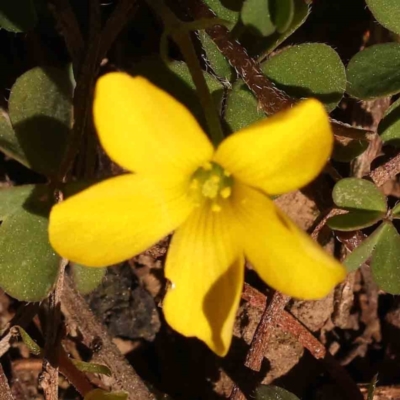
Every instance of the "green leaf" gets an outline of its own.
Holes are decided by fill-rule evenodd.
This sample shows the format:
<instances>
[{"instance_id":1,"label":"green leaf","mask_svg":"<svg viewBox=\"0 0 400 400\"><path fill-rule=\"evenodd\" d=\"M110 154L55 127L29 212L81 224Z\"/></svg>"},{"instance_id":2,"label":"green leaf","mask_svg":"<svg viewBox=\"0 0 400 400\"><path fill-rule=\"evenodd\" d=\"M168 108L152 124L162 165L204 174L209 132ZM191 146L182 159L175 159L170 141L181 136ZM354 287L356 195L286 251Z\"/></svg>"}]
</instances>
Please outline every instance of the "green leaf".
<instances>
[{"instance_id":1,"label":"green leaf","mask_svg":"<svg viewBox=\"0 0 400 400\"><path fill-rule=\"evenodd\" d=\"M299 400L298 397L291 393L279 387L267 385L260 385L257 389L254 397L255 399L256 400Z\"/></svg>"},{"instance_id":2,"label":"green leaf","mask_svg":"<svg viewBox=\"0 0 400 400\"><path fill-rule=\"evenodd\" d=\"M199 39L206 54L206 60L209 64L215 74L221 79L228 82L231 80L233 73L233 69L225 57L221 53L215 43L204 30L200 30L198 34Z\"/></svg>"},{"instance_id":3,"label":"green leaf","mask_svg":"<svg viewBox=\"0 0 400 400\"><path fill-rule=\"evenodd\" d=\"M385 113L384 117L380 122L378 126L378 133L382 141L386 143L389 142L393 145L400 145L400 99L399 99L393 103Z\"/></svg>"},{"instance_id":4,"label":"green leaf","mask_svg":"<svg viewBox=\"0 0 400 400\"><path fill-rule=\"evenodd\" d=\"M77 264L72 262L71 266L73 275L77 290L84 295L88 294L97 288L101 283L105 275L107 268L100 268L88 267Z\"/></svg>"},{"instance_id":5,"label":"green leaf","mask_svg":"<svg viewBox=\"0 0 400 400\"><path fill-rule=\"evenodd\" d=\"M275 49L284 41L294 33L306 20L309 14L309 7L304 0L294 0L294 13L293 18L290 25L285 32L280 32L277 31L271 35L255 43L248 45L250 46L248 50L250 55L258 55L262 54L261 59L263 59Z\"/></svg>"},{"instance_id":6,"label":"green leaf","mask_svg":"<svg viewBox=\"0 0 400 400\"><path fill-rule=\"evenodd\" d=\"M22 340L32 354L36 355L40 355L42 350L37 344L21 326L15 326L16 329L18 329L20 335Z\"/></svg>"},{"instance_id":7,"label":"green leaf","mask_svg":"<svg viewBox=\"0 0 400 400\"><path fill-rule=\"evenodd\" d=\"M18 211L34 194L39 192L43 195L46 195L47 187L43 185L21 185L23 186L7 187L0 188L0 220L4 220L8 216Z\"/></svg>"},{"instance_id":8,"label":"green leaf","mask_svg":"<svg viewBox=\"0 0 400 400\"><path fill-rule=\"evenodd\" d=\"M347 271L351 272L357 269L369 259L378 241L380 240L382 232L384 232L385 224L383 224L377 229L368 237L354 250L347 256L343 262L344 266L346 267Z\"/></svg>"},{"instance_id":9,"label":"green leaf","mask_svg":"<svg viewBox=\"0 0 400 400\"><path fill-rule=\"evenodd\" d=\"M94 389L85 395L84 400L127 400L128 398L128 393L124 392L107 392L100 389Z\"/></svg>"},{"instance_id":10,"label":"green leaf","mask_svg":"<svg viewBox=\"0 0 400 400\"><path fill-rule=\"evenodd\" d=\"M376 211L386 213L387 209L386 198L382 192L371 182L363 179L355 178L345 178L336 183L332 195L334 203L339 207L351 210L359 210Z\"/></svg>"},{"instance_id":11,"label":"green leaf","mask_svg":"<svg viewBox=\"0 0 400 400\"><path fill-rule=\"evenodd\" d=\"M338 215L331 218L327 221L327 225L332 229L342 231L351 231L365 228L373 225L385 217L385 213L381 212L373 211L350 211L349 213L345 214Z\"/></svg>"},{"instance_id":12,"label":"green leaf","mask_svg":"<svg viewBox=\"0 0 400 400\"><path fill-rule=\"evenodd\" d=\"M294 0L272 0L271 3L273 22L275 25L278 32L282 33L289 29L294 17L294 13L295 9Z\"/></svg>"},{"instance_id":13,"label":"green leaf","mask_svg":"<svg viewBox=\"0 0 400 400\"><path fill-rule=\"evenodd\" d=\"M380 288L386 292L392 294L400 294L400 238L398 232L391 223L385 221L384 225L385 225L384 229L372 255L371 266L373 277Z\"/></svg>"},{"instance_id":14,"label":"green leaf","mask_svg":"<svg viewBox=\"0 0 400 400\"><path fill-rule=\"evenodd\" d=\"M225 122L230 133L235 132L246 127L252 123L265 118L264 112L258 108L258 103L255 97L243 82L240 80L233 85L232 89L228 92L227 96L225 114Z\"/></svg>"},{"instance_id":15,"label":"green leaf","mask_svg":"<svg viewBox=\"0 0 400 400\"><path fill-rule=\"evenodd\" d=\"M48 67L42 68L38 67L28 71L18 78L11 91L9 103L9 113L17 144L21 148L30 167L39 172L49 175L56 175L65 151L68 136L72 123L72 84L68 68L60 69Z\"/></svg>"},{"instance_id":16,"label":"green leaf","mask_svg":"<svg viewBox=\"0 0 400 400\"><path fill-rule=\"evenodd\" d=\"M262 65L262 69L269 79L275 83L278 88L283 90L291 96L298 98L311 97L315 97L325 104L328 111L333 110L341 99L346 87L346 79L345 68L338 55L332 48L324 44L316 43L309 43L298 45L288 48L277 55L269 59Z\"/></svg>"},{"instance_id":17,"label":"green leaf","mask_svg":"<svg viewBox=\"0 0 400 400\"><path fill-rule=\"evenodd\" d=\"M214 0L204 0L205 4L214 11L218 18L220 18L230 22L230 23L235 24L239 20L240 10L242 6L243 0L232 0L228 1Z\"/></svg>"},{"instance_id":18,"label":"green leaf","mask_svg":"<svg viewBox=\"0 0 400 400\"><path fill-rule=\"evenodd\" d=\"M107 366L99 364L85 362L78 360L70 359L77 369L83 372L89 373L93 373L102 374L108 376L112 376L112 372L111 371Z\"/></svg>"},{"instance_id":19,"label":"green leaf","mask_svg":"<svg viewBox=\"0 0 400 400\"><path fill-rule=\"evenodd\" d=\"M400 4L398 0L365 0L372 13L378 22L386 28L391 31L395 33L400 34Z\"/></svg>"},{"instance_id":20,"label":"green leaf","mask_svg":"<svg viewBox=\"0 0 400 400\"><path fill-rule=\"evenodd\" d=\"M57 278L59 269L59 257L55 254L48 241L48 216L52 202L52 197L44 185L39 185L34 187L27 187L15 188L15 193L0 191L0 198L5 200L2 210L2 217L3 221L0 227L0 274L0 287L11 296L22 301L39 301L45 298L53 287ZM15 205L11 204L14 197Z\"/></svg>"},{"instance_id":21,"label":"green leaf","mask_svg":"<svg viewBox=\"0 0 400 400\"><path fill-rule=\"evenodd\" d=\"M360 155L368 148L369 142L368 140L350 140L345 144L338 141L335 141L334 145L334 149L332 154L332 158L336 161L341 162L349 162Z\"/></svg>"},{"instance_id":22,"label":"green leaf","mask_svg":"<svg viewBox=\"0 0 400 400\"><path fill-rule=\"evenodd\" d=\"M253 34L261 36L268 36L275 32L275 27L272 21L272 18L270 10L270 0L245 0L243 4L240 16L243 23L249 30Z\"/></svg>"},{"instance_id":23,"label":"green leaf","mask_svg":"<svg viewBox=\"0 0 400 400\"><path fill-rule=\"evenodd\" d=\"M37 21L37 17L35 9L31 0L2 0L0 7L0 27L8 31L15 32L24 32L32 29L36 25Z\"/></svg>"},{"instance_id":24,"label":"green leaf","mask_svg":"<svg viewBox=\"0 0 400 400\"><path fill-rule=\"evenodd\" d=\"M394 218L400 218L400 202L399 203L398 202L392 210L391 213Z\"/></svg>"},{"instance_id":25,"label":"green leaf","mask_svg":"<svg viewBox=\"0 0 400 400\"><path fill-rule=\"evenodd\" d=\"M348 78L347 92L352 96L360 99L367 100L392 95L400 92L400 44L396 43L386 43L371 46L356 54L350 61L347 68L347 80Z\"/></svg>"},{"instance_id":26,"label":"green leaf","mask_svg":"<svg viewBox=\"0 0 400 400\"><path fill-rule=\"evenodd\" d=\"M8 156L16 160L25 166L29 168L29 163L25 156L24 152L18 142L15 132L12 127L8 117L5 113L0 110L0 150Z\"/></svg>"}]
</instances>

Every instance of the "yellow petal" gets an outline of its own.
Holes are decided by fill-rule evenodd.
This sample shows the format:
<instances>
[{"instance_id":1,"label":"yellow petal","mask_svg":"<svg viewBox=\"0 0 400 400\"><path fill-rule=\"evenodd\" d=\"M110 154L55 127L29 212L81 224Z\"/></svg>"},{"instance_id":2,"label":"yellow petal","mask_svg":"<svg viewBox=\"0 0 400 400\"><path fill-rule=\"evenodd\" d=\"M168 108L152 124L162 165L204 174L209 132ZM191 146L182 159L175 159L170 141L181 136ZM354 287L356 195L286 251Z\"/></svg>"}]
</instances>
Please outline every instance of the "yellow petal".
<instances>
[{"instance_id":1,"label":"yellow petal","mask_svg":"<svg viewBox=\"0 0 400 400\"><path fill-rule=\"evenodd\" d=\"M263 190L269 194L281 194L302 187L314 179L321 171L327 161L332 149L333 141L333 136L327 114L323 106L317 100L311 99L302 102L291 109L279 113L274 116L256 123L234 134L222 142L215 155L215 161L220 164L233 175L249 185Z\"/></svg>"},{"instance_id":2,"label":"yellow petal","mask_svg":"<svg viewBox=\"0 0 400 400\"><path fill-rule=\"evenodd\" d=\"M327 253L304 232L294 225L287 216L282 213L267 196L245 185L236 184L234 196L236 215L242 226L242 238L246 256L262 279L273 288L293 297L310 300L324 297L340 282L344 279L346 273L343 266Z\"/></svg>"},{"instance_id":3,"label":"yellow petal","mask_svg":"<svg viewBox=\"0 0 400 400\"><path fill-rule=\"evenodd\" d=\"M182 187L166 188L138 175L128 174L106 180L93 186L53 207L50 215L49 234L51 245L61 256L80 264L97 267L106 266L125 260L145 250L173 230L183 222L191 212L192 204L187 198Z\"/></svg>"},{"instance_id":4,"label":"yellow petal","mask_svg":"<svg viewBox=\"0 0 400 400\"><path fill-rule=\"evenodd\" d=\"M109 156L116 162L128 170L140 173L149 172L161 175L166 179L173 178L180 174L190 174L205 162L210 160L213 152L213 147L195 119L185 107L171 96L142 77L132 77L123 73L110 73L100 78L96 86L94 105L94 119L101 143Z\"/></svg>"},{"instance_id":5,"label":"yellow petal","mask_svg":"<svg viewBox=\"0 0 400 400\"><path fill-rule=\"evenodd\" d=\"M167 257L165 273L171 284L164 301L163 309L167 322L177 331L186 336L194 336L204 341L217 355L224 356L227 352L231 342L233 326L242 290L244 275L244 261L242 253L236 243L232 210L225 207L219 212L212 212L207 206L195 210L186 222L178 229L173 238Z\"/></svg>"}]
</instances>

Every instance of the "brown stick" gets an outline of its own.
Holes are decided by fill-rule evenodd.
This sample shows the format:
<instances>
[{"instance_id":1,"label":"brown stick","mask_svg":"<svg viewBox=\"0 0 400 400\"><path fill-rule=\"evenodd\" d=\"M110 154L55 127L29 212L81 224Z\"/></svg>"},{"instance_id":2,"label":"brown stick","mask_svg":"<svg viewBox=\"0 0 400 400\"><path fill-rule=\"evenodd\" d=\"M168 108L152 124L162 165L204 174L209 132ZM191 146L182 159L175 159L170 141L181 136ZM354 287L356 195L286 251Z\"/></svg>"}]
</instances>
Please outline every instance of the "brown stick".
<instances>
[{"instance_id":1,"label":"brown stick","mask_svg":"<svg viewBox=\"0 0 400 400\"><path fill-rule=\"evenodd\" d=\"M58 374L59 370L58 365L58 357L59 335L61 315L60 305L64 279L64 271L68 261L61 258L59 276L54 290L50 295L48 301L48 308L46 318L46 326L45 345L43 363L43 370L40 379L40 384L44 392L45 400L58 400Z\"/></svg>"},{"instance_id":2,"label":"brown stick","mask_svg":"<svg viewBox=\"0 0 400 400\"><path fill-rule=\"evenodd\" d=\"M60 25L68 51L72 59L75 68L79 68L79 67L84 49L84 41L79 26L78 22L73 12L68 0L49 0L49 4L52 5L56 19Z\"/></svg>"},{"instance_id":3,"label":"brown stick","mask_svg":"<svg viewBox=\"0 0 400 400\"><path fill-rule=\"evenodd\" d=\"M148 390L134 370L120 353L115 345L111 340L104 327L97 321L80 294L74 289L73 284L70 278L66 276L62 300L62 304L65 316L69 324L77 326L83 337L83 343L90 348L95 341L101 343L101 347L95 354L94 361L108 365L113 373L115 380L112 384L112 390L126 390L129 394L129 400L154 400L153 396Z\"/></svg>"},{"instance_id":4,"label":"brown stick","mask_svg":"<svg viewBox=\"0 0 400 400\"><path fill-rule=\"evenodd\" d=\"M400 173L400 154L398 154L383 165L376 168L372 171L369 176L374 182L378 186L382 186L386 182L394 178L398 174Z\"/></svg>"},{"instance_id":5,"label":"brown stick","mask_svg":"<svg viewBox=\"0 0 400 400\"><path fill-rule=\"evenodd\" d=\"M363 398L359 389L355 383L348 374L332 356L313 334L287 311L282 311L279 316L274 322L285 331L291 333L314 357L322 362L332 377L343 390L345 396L350 400L362 400ZM261 293L252 288L251 295L253 299L253 304L260 304L262 300L267 298ZM245 399L243 397L232 397L233 393L230 399L239 400ZM255 297L260 297L256 302L254 299Z\"/></svg>"},{"instance_id":6,"label":"brown stick","mask_svg":"<svg viewBox=\"0 0 400 400\"><path fill-rule=\"evenodd\" d=\"M263 360L271 333L277 323L277 321L280 317L286 305L290 298L276 291L274 293L270 302L266 307L260 321L255 333L249 350L246 357L245 366L255 371L259 371Z\"/></svg>"},{"instance_id":7,"label":"brown stick","mask_svg":"<svg viewBox=\"0 0 400 400\"><path fill-rule=\"evenodd\" d=\"M8 382L7 378L5 375L1 363L0 366L0 400L14 400Z\"/></svg>"}]
</instances>

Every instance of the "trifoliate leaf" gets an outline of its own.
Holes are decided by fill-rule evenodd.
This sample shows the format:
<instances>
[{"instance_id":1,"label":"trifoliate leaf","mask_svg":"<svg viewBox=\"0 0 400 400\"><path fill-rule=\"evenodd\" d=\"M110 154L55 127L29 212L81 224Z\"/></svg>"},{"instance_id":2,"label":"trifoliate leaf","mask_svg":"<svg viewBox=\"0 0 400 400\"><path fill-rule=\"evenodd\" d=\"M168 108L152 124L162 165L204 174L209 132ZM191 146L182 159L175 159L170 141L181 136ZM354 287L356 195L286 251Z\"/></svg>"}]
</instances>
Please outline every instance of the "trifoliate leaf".
<instances>
[{"instance_id":1,"label":"trifoliate leaf","mask_svg":"<svg viewBox=\"0 0 400 400\"><path fill-rule=\"evenodd\" d=\"M68 68L60 69L49 67L38 67L28 71L18 78L11 91L9 103L9 114L14 131L17 144L13 143L9 145L22 149L25 158L32 169L47 175L55 175L61 163L66 147L68 137L72 123L72 84Z\"/></svg>"},{"instance_id":2,"label":"trifoliate leaf","mask_svg":"<svg viewBox=\"0 0 400 400\"><path fill-rule=\"evenodd\" d=\"M391 31L395 33L400 34L400 2L397 0L366 0L367 5L378 22L386 28Z\"/></svg>"},{"instance_id":3,"label":"trifoliate leaf","mask_svg":"<svg viewBox=\"0 0 400 400\"><path fill-rule=\"evenodd\" d=\"M347 256L343 262L344 265L349 272L351 272L357 269L369 259L372 253L381 237L382 232L384 232L385 228L385 224L383 224L378 228L368 237L354 250Z\"/></svg>"},{"instance_id":4,"label":"trifoliate leaf","mask_svg":"<svg viewBox=\"0 0 400 400\"><path fill-rule=\"evenodd\" d=\"M356 54L350 61L347 68L347 80L348 78L347 92L352 96L360 99L367 100L392 95L400 92L400 44L396 43L385 43L371 46Z\"/></svg>"},{"instance_id":5,"label":"trifoliate leaf","mask_svg":"<svg viewBox=\"0 0 400 400\"><path fill-rule=\"evenodd\" d=\"M334 203L339 207L351 210L360 210L375 211L385 213L387 209L386 197L384 195L372 182L362 179L354 178L345 178L336 183L332 194Z\"/></svg>"},{"instance_id":6,"label":"trifoliate leaf","mask_svg":"<svg viewBox=\"0 0 400 400\"><path fill-rule=\"evenodd\" d=\"M291 47L286 49L277 55L269 59L262 65L262 69L269 79L274 82L279 89L283 90L290 95L297 98L312 97L316 98L325 104L328 111L333 110L341 99L346 87L346 78L344 65L336 52L330 47L324 44L314 43L308 43Z\"/></svg>"},{"instance_id":7,"label":"trifoliate leaf","mask_svg":"<svg viewBox=\"0 0 400 400\"><path fill-rule=\"evenodd\" d=\"M272 0L244 0L240 16L243 23L247 27L251 33L261 36L266 36L270 35L275 32L275 27L272 21L272 17L270 9L271 8L270 1Z\"/></svg>"},{"instance_id":8,"label":"trifoliate leaf","mask_svg":"<svg viewBox=\"0 0 400 400\"><path fill-rule=\"evenodd\" d=\"M35 186L25 186L0 190L0 207L2 222L0 229L0 246L2 250L0 254L0 287L11 296L22 301L39 301L44 299L49 293L53 287L58 275L60 260L51 247L48 240L48 216L52 202L51 195L46 186L41 185Z\"/></svg>"},{"instance_id":9,"label":"trifoliate leaf","mask_svg":"<svg viewBox=\"0 0 400 400\"><path fill-rule=\"evenodd\" d=\"M384 227L379 240L376 245L372 256L371 265L373 277L380 288L390 294L400 294L400 238L398 232L391 223L385 221Z\"/></svg>"},{"instance_id":10,"label":"trifoliate leaf","mask_svg":"<svg viewBox=\"0 0 400 400\"><path fill-rule=\"evenodd\" d=\"M259 109L257 100L245 84L240 80L233 85L232 89L228 92L227 96L225 114L225 120L229 133L236 132L259 120L265 118L264 112L260 109Z\"/></svg>"},{"instance_id":11,"label":"trifoliate leaf","mask_svg":"<svg viewBox=\"0 0 400 400\"><path fill-rule=\"evenodd\" d=\"M351 211L350 213L338 215L331 218L327 221L327 225L332 229L342 231L351 231L365 228L373 225L383 219L386 213L374 211Z\"/></svg>"}]
</instances>

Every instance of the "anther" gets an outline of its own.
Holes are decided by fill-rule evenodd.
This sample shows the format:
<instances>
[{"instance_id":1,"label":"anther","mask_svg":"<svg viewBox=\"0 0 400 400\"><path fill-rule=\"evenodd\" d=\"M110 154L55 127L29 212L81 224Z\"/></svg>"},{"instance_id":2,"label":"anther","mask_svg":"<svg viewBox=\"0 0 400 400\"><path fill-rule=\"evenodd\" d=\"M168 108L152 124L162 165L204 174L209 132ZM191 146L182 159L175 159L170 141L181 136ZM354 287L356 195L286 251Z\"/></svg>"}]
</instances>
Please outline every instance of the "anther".
<instances>
[{"instance_id":1,"label":"anther","mask_svg":"<svg viewBox=\"0 0 400 400\"><path fill-rule=\"evenodd\" d=\"M226 199L230 197L232 190L231 192L231 187L226 187L224 188L219 192L220 196L224 199Z\"/></svg>"}]
</instances>

